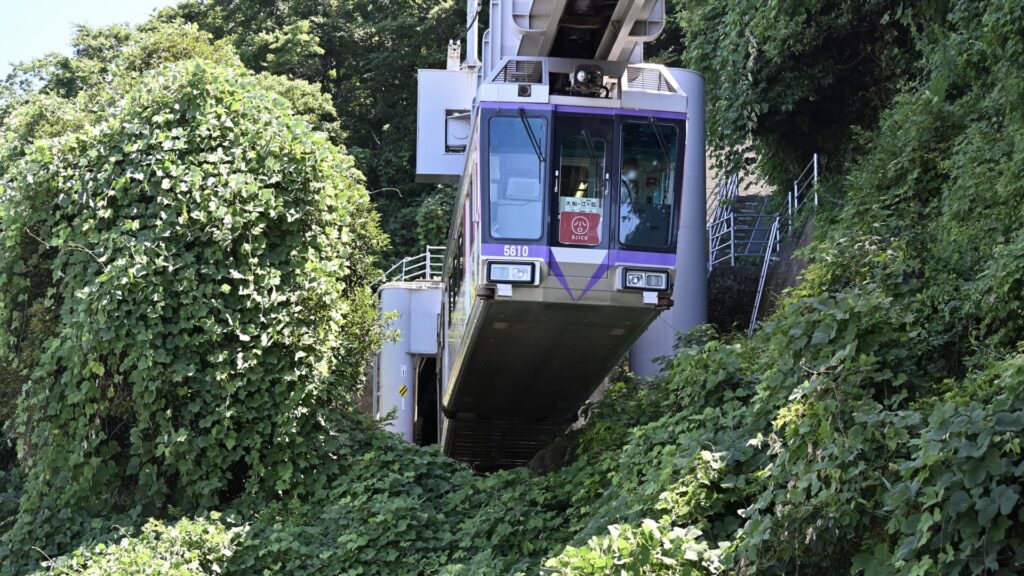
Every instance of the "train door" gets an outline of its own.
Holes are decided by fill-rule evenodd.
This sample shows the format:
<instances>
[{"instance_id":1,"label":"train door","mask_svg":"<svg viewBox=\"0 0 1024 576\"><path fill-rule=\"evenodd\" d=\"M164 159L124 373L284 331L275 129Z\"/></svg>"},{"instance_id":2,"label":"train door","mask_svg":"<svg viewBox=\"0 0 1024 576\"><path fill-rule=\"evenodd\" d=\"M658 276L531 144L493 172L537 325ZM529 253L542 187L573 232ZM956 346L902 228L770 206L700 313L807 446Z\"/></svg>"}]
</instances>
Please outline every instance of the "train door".
<instances>
[{"instance_id":1,"label":"train door","mask_svg":"<svg viewBox=\"0 0 1024 576\"><path fill-rule=\"evenodd\" d=\"M552 214L552 246L584 248L605 247L609 245L609 230L610 212L609 191L613 161L613 120L609 117L582 115L556 117L554 139Z\"/></svg>"}]
</instances>

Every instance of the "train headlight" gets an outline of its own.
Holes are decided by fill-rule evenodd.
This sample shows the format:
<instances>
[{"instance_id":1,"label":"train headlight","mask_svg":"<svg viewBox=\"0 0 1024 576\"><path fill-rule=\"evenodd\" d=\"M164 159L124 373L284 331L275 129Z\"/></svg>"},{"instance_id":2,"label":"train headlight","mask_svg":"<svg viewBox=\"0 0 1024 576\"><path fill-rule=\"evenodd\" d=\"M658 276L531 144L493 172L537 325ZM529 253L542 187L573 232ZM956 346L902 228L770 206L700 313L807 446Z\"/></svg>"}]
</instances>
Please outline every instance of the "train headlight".
<instances>
[{"instance_id":1,"label":"train headlight","mask_svg":"<svg viewBox=\"0 0 1024 576\"><path fill-rule=\"evenodd\" d=\"M487 269L487 280L490 283L503 284L534 284L535 265L531 263L488 262Z\"/></svg>"},{"instance_id":2,"label":"train headlight","mask_svg":"<svg viewBox=\"0 0 1024 576\"><path fill-rule=\"evenodd\" d=\"M630 289L656 291L662 292L668 290L669 276L668 272L660 272L626 269L624 272L624 287Z\"/></svg>"},{"instance_id":3,"label":"train headlight","mask_svg":"<svg viewBox=\"0 0 1024 576\"><path fill-rule=\"evenodd\" d=\"M645 274L642 272L626 272L626 286L630 288L637 288L641 289L644 288L645 280Z\"/></svg>"}]
</instances>

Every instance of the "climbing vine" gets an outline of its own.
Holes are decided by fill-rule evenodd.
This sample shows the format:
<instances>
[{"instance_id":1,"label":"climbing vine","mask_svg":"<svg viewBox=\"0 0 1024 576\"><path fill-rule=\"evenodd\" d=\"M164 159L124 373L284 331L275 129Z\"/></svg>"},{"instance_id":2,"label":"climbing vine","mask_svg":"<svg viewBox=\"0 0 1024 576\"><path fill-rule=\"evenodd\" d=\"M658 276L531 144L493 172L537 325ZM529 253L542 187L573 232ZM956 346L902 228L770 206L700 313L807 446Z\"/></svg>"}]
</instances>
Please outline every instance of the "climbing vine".
<instances>
[{"instance_id":1,"label":"climbing vine","mask_svg":"<svg viewBox=\"0 0 1024 576\"><path fill-rule=\"evenodd\" d=\"M368 287L373 276L369 254L381 243L374 217L351 161L291 112L285 99L260 90L247 74L197 61L165 66L143 77L136 88L107 102L109 110L83 129L56 140L36 142L3 176L4 205L0 214L0 291L0 320L6 328L0 341L7 350L23 350L22 335L40 315L49 318L47 337L22 388L13 428L27 480L16 523L4 538L12 556L35 547L58 550L75 542L94 518L110 514L151 515L167 508L202 511L240 498L292 488L300 492L316 489L315 475L326 466L318 437L330 432L324 422L349 409L360 386L363 362L376 341L376 314Z\"/></svg>"}]
</instances>

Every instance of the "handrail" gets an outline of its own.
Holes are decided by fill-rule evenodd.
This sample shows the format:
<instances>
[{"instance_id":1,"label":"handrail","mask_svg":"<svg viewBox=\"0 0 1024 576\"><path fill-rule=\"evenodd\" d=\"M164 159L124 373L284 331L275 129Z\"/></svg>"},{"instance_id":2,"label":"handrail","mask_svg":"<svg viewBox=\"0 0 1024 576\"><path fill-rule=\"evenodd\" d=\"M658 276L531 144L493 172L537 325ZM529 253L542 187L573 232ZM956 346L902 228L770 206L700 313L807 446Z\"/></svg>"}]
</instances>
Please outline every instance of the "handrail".
<instances>
[{"instance_id":1,"label":"handrail","mask_svg":"<svg viewBox=\"0 0 1024 576\"><path fill-rule=\"evenodd\" d=\"M714 265L727 259L734 265L735 261L735 248L733 227L733 202L738 195L739 185L739 175L735 173L729 176L720 177L714 188L711 196L712 200L707 212L708 246L708 274L710 274ZM720 257L719 253L728 249L728 255ZM728 239L725 238L728 233Z\"/></svg>"},{"instance_id":2,"label":"handrail","mask_svg":"<svg viewBox=\"0 0 1024 576\"><path fill-rule=\"evenodd\" d=\"M819 172L819 159L818 154L814 153L810 162L793 183L793 189L787 194L787 217L785 221L786 235L792 231L794 216L802 205L806 203L809 194L813 194L814 206L818 205L818 198L817 187ZM777 216L768 240L769 242L765 254L748 332L748 337L752 336L756 326L759 309L770 264L772 251L778 249L782 234L780 219Z\"/></svg>"},{"instance_id":3,"label":"handrail","mask_svg":"<svg viewBox=\"0 0 1024 576\"><path fill-rule=\"evenodd\" d=\"M786 224L787 232L791 229L793 220L800 207L806 202L808 191L813 192L814 206L818 205L817 185L819 168L818 163L818 154L814 153L811 162L806 166L797 179L793 181L793 189L787 194L788 216Z\"/></svg>"},{"instance_id":4,"label":"handrail","mask_svg":"<svg viewBox=\"0 0 1024 576\"><path fill-rule=\"evenodd\" d=\"M442 246L427 245L423 253L403 258L384 273L384 282L410 282L420 280L440 280L444 263L446 248Z\"/></svg>"},{"instance_id":5,"label":"handrail","mask_svg":"<svg viewBox=\"0 0 1024 576\"><path fill-rule=\"evenodd\" d=\"M722 227L716 232L714 228L709 229L709 246L711 246L708 263L709 274L715 264L730 259L731 265L735 265L734 235L733 214L729 215L721 219ZM728 248L727 254L723 256L719 256L720 252L724 251L727 246ZM724 239L728 234L728 240ZM727 226L724 225L728 222Z\"/></svg>"},{"instance_id":6,"label":"handrail","mask_svg":"<svg viewBox=\"0 0 1024 576\"><path fill-rule=\"evenodd\" d=\"M735 199L738 194L739 183L738 172L734 174L720 177L714 187L711 196L711 201L708 206L706 216L709 222L715 219L730 207L730 202Z\"/></svg>"},{"instance_id":7,"label":"handrail","mask_svg":"<svg viewBox=\"0 0 1024 576\"><path fill-rule=\"evenodd\" d=\"M768 244L765 254L759 281L758 288L748 330L748 337L752 336L756 325L760 304L763 294L764 288L773 250L777 250L781 237L779 229L780 227L780 217L776 216L769 235Z\"/></svg>"},{"instance_id":8,"label":"handrail","mask_svg":"<svg viewBox=\"0 0 1024 576\"><path fill-rule=\"evenodd\" d=\"M773 252L778 252L781 238L791 232L795 218L800 208L812 198L815 206L819 203L817 187L819 175L819 155L814 153L811 160L793 182L793 189L787 192L787 203L785 215L777 215L769 228L762 226L762 218L771 217L763 213L763 206L753 225L744 225L742 230L749 233L749 237L741 236L742 253L738 253L735 225L735 204L739 194L739 174L721 177L716 183L711 195L707 211L708 254L707 269L709 276L715 265L727 261L735 267L737 257L744 258L744 262L763 257L755 304L747 334L753 335ZM764 230L768 230L768 238L759 239Z\"/></svg>"}]
</instances>

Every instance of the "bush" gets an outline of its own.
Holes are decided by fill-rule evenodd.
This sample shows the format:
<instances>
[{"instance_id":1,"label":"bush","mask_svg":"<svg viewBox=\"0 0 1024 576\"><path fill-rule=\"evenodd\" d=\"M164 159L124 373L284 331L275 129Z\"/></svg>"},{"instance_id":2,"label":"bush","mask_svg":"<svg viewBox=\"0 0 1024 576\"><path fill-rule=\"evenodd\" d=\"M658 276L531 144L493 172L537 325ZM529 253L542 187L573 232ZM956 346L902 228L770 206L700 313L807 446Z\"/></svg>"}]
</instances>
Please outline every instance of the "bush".
<instances>
[{"instance_id":1,"label":"bush","mask_svg":"<svg viewBox=\"0 0 1024 576\"><path fill-rule=\"evenodd\" d=\"M241 528L228 528L219 522L219 515L215 513L208 519L183 519L172 525L166 525L154 520L149 521L135 538L127 535L117 544L100 544L89 550L81 550L55 561L47 562L47 574L55 576L106 576L114 574L126 576L212 576L222 573L223 567L230 558L237 540L245 531Z\"/></svg>"},{"instance_id":2,"label":"bush","mask_svg":"<svg viewBox=\"0 0 1024 576\"><path fill-rule=\"evenodd\" d=\"M638 527L627 525L609 525L609 536L591 538L584 547L568 547L559 556L546 561L545 566L550 569L547 573L567 576L572 575L600 575L617 576L621 574L694 576L718 572L721 567L715 550L711 550L701 537L703 533L693 528L685 529L659 523L646 518Z\"/></svg>"},{"instance_id":3,"label":"bush","mask_svg":"<svg viewBox=\"0 0 1024 576\"><path fill-rule=\"evenodd\" d=\"M58 323L22 390L15 429L27 481L16 526L3 540L13 558L23 558L31 545L59 552L90 531L90 520L115 511L157 515L171 506L183 511L207 509L246 495L269 496L286 489L314 491L326 461L321 439L332 432L332 415L348 411L360 386L363 362L378 340L376 312L368 286L374 275L370 254L382 245L377 223L351 160L293 115L286 100L258 89L249 75L196 60L159 68L123 97L112 96L107 111L85 128L58 140L38 141L3 175L0 223L0 342L7 351L17 350L32 309L52 314Z\"/></svg>"}]
</instances>

